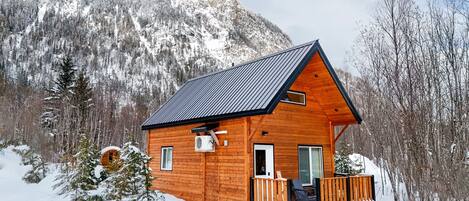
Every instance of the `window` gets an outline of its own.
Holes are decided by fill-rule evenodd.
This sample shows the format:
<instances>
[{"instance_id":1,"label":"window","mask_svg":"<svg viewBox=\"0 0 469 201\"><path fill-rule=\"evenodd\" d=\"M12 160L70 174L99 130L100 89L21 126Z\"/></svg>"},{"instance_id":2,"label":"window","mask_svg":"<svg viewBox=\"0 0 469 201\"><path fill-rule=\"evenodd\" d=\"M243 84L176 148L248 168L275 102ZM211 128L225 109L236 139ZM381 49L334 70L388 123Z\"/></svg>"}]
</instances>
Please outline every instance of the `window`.
<instances>
[{"instance_id":1,"label":"window","mask_svg":"<svg viewBox=\"0 0 469 201\"><path fill-rule=\"evenodd\" d=\"M305 93L302 92L288 91L287 92L281 100L283 102L289 103L302 105L306 105Z\"/></svg>"},{"instance_id":2,"label":"window","mask_svg":"<svg viewBox=\"0 0 469 201\"><path fill-rule=\"evenodd\" d=\"M172 170L172 157L173 147L162 147L161 150L161 170Z\"/></svg>"},{"instance_id":3,"label":"window","mask_svg":"<svg viewBox=\"0 0 469 201\"><path fill-rule=\"evenodd\" d=\"M273 179L274 177L274 160L273 151L274 147L273 145L261 144L255 144L254 147L254 176L257 178L269 178Z\"/></svg>"},{"instance_id":4,"label":"window","mask_svg":"<svg viewBox=\"0 0 469 201\"><path fill-rule=\"evenodd\" d=\"M111 151L108 156L109 162L112 163L114 156L114 152Z\"/></svg>"},{"instance_id":5,"label":"window","mask_svg":"<svg viewBox=\"0 0 469 201\"><path fill-rule=\"evenodd\" d=\"M266 175L266 150L255 150L255 156L256 160L255 169L255 174L258 175Z\"/></svg>"},{"instance_id":6,"label":"window","mask_svg":"<svg viewBox=\"0 0 469 201\"><path fill-rule=\"evenodd\" d=\"M322 151L322 147L308 146L299 146L298 154L299 164L299 176L301 181L303 185L312 185L313 183L313 179L315 178L319 178L323 177L323 164Z\"/></svg>"}]
</instances>

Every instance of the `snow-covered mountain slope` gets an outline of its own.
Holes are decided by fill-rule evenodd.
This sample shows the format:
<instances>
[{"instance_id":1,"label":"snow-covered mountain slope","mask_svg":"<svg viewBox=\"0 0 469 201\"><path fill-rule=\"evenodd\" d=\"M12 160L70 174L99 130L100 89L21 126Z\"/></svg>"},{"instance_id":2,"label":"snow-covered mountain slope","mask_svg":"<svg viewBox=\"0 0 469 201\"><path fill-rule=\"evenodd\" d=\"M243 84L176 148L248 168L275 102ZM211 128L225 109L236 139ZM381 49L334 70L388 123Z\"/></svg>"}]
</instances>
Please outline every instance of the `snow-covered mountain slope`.
<instances>
[{"instance_id":1,"label":"snow-covered mountain slope","mask_svg":"<svg viewBox=\"0 0 469 201\"><path fill-rule=\"evenodd\" d=\"M9 76L14 78L25 74L32 83L43 84L49 83L54 72L54 66L66 54L71 55L78 67L85 68L95 84L117 88L127 94L140 93L164 98L173 92L187 79L204 73L231 66L232 63L237 63L286 48L291 45L290 39L277 27L263 18L244 9L237 0L20 0L1 0L0 5L0 64L4 65Z\"/></svg>"}]
</instances>

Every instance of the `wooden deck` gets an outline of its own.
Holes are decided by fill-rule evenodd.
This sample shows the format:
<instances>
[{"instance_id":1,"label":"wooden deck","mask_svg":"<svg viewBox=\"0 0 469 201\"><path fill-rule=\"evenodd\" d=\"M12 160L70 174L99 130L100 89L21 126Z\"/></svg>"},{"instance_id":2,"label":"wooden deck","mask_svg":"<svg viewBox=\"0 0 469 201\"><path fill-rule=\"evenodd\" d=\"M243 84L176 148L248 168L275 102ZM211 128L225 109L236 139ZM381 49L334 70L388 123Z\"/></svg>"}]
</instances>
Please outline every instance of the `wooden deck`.
<instances>
[{"instance_id":1,"label":"wooden deck","mask_svg":"<svg viewBox=\"0 0 469 201\"><path fill-rule=\"evenodd\" d=\"M371 175L356 175L358 176L317 178L315 183L320 184L312 187L317 201L375 201L374 177ZM288 201L295 200L294 193L291 189L291 180L283 178L274 179L258 178L251 178L251 201Z\"/></svg>"}]
</instances>

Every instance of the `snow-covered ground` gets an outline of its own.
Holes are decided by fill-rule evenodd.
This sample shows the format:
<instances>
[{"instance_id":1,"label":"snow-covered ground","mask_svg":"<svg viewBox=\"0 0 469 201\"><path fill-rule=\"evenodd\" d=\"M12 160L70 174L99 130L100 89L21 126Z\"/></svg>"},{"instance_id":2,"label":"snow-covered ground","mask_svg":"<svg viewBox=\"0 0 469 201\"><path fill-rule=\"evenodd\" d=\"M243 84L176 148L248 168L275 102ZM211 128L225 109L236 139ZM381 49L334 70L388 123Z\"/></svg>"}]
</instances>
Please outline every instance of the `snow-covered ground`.
<instances>
[{"instance_id":1,"label":"snow-covered ground","mask_svg":"<svg viewBox=\"0 0 469 201\"><path fill-rule=\"evenodd\" d=\"M2 201L27 201L31 200L40 201L54 201L67 200L67 198L56 194L53 189L54 179L58 173L56 165L53 164L48 166L49 172L47 176L38 184L28 184L22 180L23 175L32 167L21 165L21 156L13 151L14 147L10 146L0 151L0 197ZM371 160L358 154L354 154L349 157L354 161L358 161L362 162L365 174L371 174L375 175L376 198L380 201L394 201L390 180L387 174ZM182 200L171 195L165 194L165 201L180 201ZM403 184L401 184L401 189L405 189ZM25 147L16 147L17 150Z\"/></svg>"},{"instance_id":2,"label":"snow-covered ground","mask_svg":"<svg viewBox=\"0 0 469 201\"><path fill-rule=\"evenodd\" d=\"M24 201L28 200L47 201L63 200L64 199L54 193L52 187L54 180L54 176L57 172L55 167L53 165L49 166L50 174L39 183L37 184L28 184L23 181L22 178L27 171L32 167L28 166L24 166L20 165L21 161L21 157L15 152L13 150L14 147L10 146L0 151L0 195L2 200L9 201Z\"/></svg>"},{"instance_id":3,"label":"snow-covered ground","mask_svg":"<svg viewBox=\"0 0 469 201\"><path fill-rule=\"evenodd\" d=\"M364 174L370 174L374 175L375 181L375 186L376 200L381 201L394 201L394 193L392 192L392 188L389 177L382 168L378 167L373 161L359 154L353 154L349 156L352 161L357 161L361 162L364 169ZM403 183L401 183L400 186L401 195L405 195L405 187ZM401 198L403 197L405 196L401 196Z\"/></svg>"},{"instance_id":4,"label":"snow-covered ground","mask_svg":"<svg viewBox=\"0 0 469 201\"><path fill-rule=\"evenodd\" d=\"M21 165L21 156L13 151L14 147L10 146L0 151L0 200L5 201L28 201L32 200L39 201L57 201L68 200L67 198L56 194L53 189L54 180L58 172L56 166L57 165L49 165L49 173L39 184L28 184L22 180L23 175L32 167ZM171 195L165 194L165 201L182 201Z\"/></svg>"}]
</instances>

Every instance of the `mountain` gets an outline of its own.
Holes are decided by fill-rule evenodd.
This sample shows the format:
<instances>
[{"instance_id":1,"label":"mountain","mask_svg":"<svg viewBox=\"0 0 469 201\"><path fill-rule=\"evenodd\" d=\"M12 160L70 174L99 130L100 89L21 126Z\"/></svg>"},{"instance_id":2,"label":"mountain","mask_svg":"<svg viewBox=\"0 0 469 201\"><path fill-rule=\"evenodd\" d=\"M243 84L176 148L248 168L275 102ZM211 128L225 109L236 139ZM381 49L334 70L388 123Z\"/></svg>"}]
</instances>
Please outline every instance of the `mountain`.
<instances>
[{"instance_id":1,"label":"mountain","mask_svg":"<svg viewBox=\"0 0 469 201\"><path fill-rule=\"evenodd\" d=\"M224 68L243 61L283 49L291 45L290 38L276 26L267 20L244 9L238 0L49 0L1 0L0 5L0 63L4 66L9 77L16 78L21 77L38 86L48 86L55 75L56 64L66 55L71 55L78 69L85 69L95 86L109 87L119 92L120 99L125 100L132 94L146 94L162 102L170 95L186 80L195 76Z\"/></svg>"}]
</instances>

